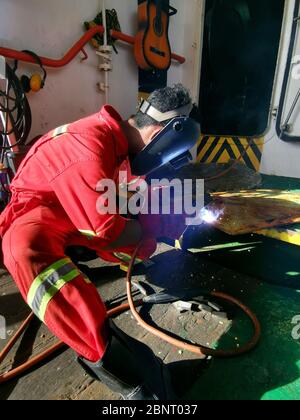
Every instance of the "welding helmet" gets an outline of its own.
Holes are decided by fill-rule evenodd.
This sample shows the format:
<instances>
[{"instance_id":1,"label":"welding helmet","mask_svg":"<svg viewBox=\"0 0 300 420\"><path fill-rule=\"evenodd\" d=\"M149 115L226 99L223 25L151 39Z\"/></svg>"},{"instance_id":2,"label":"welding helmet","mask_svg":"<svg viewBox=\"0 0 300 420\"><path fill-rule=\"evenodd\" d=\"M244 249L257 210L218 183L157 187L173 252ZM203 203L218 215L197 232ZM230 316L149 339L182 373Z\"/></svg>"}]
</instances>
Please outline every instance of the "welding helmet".
<instances>
[{"instance_id":1,"label":"welding helmet","mask_svg":"<svg viewBox=\"0 0 300 420\"><path fill-rule=\"evenodd\" d=\"M146 146L135 156L131 162L131 169L133 174L138 176L147 175L155 170L168 163L176 169L180 168L190 161L192 157L189 151L196 143L199 138L200 132L200 125L194 120L188 117L193 107L191 103L174 110L166 112L161 112L151 105L148 101L144 100L141 104L139 109L142 113L146 114L159 123L169 121L158 133L147 146Z\"/></svg>"}]
</instances>

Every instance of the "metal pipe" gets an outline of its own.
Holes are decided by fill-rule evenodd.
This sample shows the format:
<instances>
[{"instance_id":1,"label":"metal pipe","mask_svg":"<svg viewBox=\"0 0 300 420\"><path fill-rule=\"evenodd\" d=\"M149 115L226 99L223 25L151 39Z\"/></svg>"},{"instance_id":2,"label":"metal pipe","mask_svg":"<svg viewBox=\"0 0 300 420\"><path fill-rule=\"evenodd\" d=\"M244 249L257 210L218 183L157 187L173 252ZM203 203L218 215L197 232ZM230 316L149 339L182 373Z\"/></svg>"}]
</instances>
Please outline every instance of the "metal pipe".
<instances>
[{"instance_id":1,"label":"metal pipe","mask_svg":"<svg viewBox=\"0 0 300 420\"><path fill-rule=\"evenodd\" d=\"M104 30L103 37L104 42L104 46L107 46L107 28L106 11L106 7L105 0L102 0L102 21Z\"/></svg>"},{"instance_id":2,"label":"metal pipe","mask_svg":"<svg viewBox=\"0 0 300 420\"><path fill-rule=\"evenodd\" d=\"M75 57L92 38L97 34L104 34L104 27L101 25L97 25L86 32L61 59L53 59L41 56L40 57L43 65L47 67L51 67L55 68L62 67L66 65L74 59ZM0 47L0 54L7 58L26 62L36 64L36 62L32 56L23 52L8 48ZM135 41L135 37L128 35L118 31L111 30L111 34L113 38L123 41L129 44L134 45ZM171 55L172 59L182 64L186 61L185 57L172 53Z\"/></svg>"},{"instance_id":3,"label":"metal pipe","mask_svg":"<svg viewBox=\"0 0 300 420\"><path fill-rule=\"evenodd\" d=\"M62 67L66 65L74 59L75 57L92 38L97 34L103 34L104 30L103 25L97 25L86 32L61 59L53 59L45 57L40 56L41 61L44 66L57 68L58 67ZM8 58L31 63L36 64L35 59L30 55L23 52L7 48L0 47L0 54Z\"/></svg>"}]
</instances>

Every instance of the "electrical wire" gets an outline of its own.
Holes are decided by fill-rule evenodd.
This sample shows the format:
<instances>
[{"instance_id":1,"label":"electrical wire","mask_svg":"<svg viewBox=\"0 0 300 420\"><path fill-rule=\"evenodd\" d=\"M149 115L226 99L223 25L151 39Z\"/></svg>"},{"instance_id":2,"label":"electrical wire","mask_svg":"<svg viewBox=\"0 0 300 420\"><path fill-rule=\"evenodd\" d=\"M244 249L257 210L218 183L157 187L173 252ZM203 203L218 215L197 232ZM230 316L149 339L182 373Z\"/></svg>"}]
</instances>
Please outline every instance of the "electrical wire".
<instances>
[{"instance_id":1,"label":"electrical wire","mask_svg":"<svg viewBox=\"0 0 300 420\"><path fill-rule=\"evenodd\" d=\"M20 125L22 121L24 113L24 94L20 85L17 80L14 76L14 73L8 65L6 66L7 84L6 91L0 90L0 95L3 99L5 103L0 103L0 111L6 114L10 113L10 117L14 111L17 111L17 119L15 122L15 126ZM1 130L1 134L6 136L11 134L14 132L14 128L7 132L7 127L3 127L6 129ZM10 96L9 93L12 88L15 97ZM9 105L10 101L14 102L15 106L11 107Z\"/></svg>"},{"instance_id":2,"label":"electrical wire","mask_svg":"<svg viewBox=\"0 0 300 420\"><path fill-rule=\"evenodd\" d=\"M13 69L6 63L6 75L7 85L5 91L0 88L0 112L2 113L4 121L2 121L3 127L0 131L0 136L2 136L2 145L0 145L0 149L5 150L11 149L25 142L31 128L31 113L29 104L20 82ZM5 138L13 134L14 134L17 140L14 144L5 145ZM8 129L9 123L11 124L11 128Z\"/></svg>"}]
</instances>

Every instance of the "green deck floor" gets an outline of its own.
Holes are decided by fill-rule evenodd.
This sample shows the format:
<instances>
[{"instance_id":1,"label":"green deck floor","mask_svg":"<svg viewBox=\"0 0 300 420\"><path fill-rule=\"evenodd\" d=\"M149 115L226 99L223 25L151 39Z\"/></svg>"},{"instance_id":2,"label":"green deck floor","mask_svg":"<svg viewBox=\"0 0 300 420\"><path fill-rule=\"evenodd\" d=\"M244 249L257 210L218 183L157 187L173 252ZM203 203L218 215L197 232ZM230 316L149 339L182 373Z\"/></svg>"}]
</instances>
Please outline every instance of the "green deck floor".
<instances>
[{"instance_id":1,"label":"green deck floor","mask_svg":"<svg viewBox=\"0 0 300 420\"><path fill-rule=\"evenodd\" d=\"M293 290L261 284L245 302L252 308L257 315L262 325L262 338L258 347L247 355L235 359L225 360L215 359L189 394L189 398L208 400L300 400L300 339L297 341L292 338L292 331L294 327L292 320L296 314L300 314L299 300L300 292ZM223 348L229 341L234 343L235 337L246 341L249 337L250 326L248 321L239 319L220 344Z\"/></svg>"},{"instance_id":2,"label":"green deck floor","mask_svg":"<svg viewBox=\"0 0 300 420\"><path fill-rule=\"evenodd\" d=\"M300 247L257 235L230 236L211 228L189 232L184 241L184 248L192 249L198 255L228 268L236 272L250 276L251 288L244 284L240 284L243 300L257 315L262 325L262 338L258 347L250 353L239 358L226 360L214 359L209 367L202 375L187 397L194 399L207 400L300 400L300 338L296 341L292 336L292 332L295 327L292 322L295 317L300 315ZM241 314L231 329L218 346L223 348L230 347L229 343L245 341L251 336L251 323ZM269 177L264 175L262 188L300 189L300 181L287 178ZM220 245L218 250L208 249L210 245ZM228 293L229 278L223 278Z\"/></svg>"}]
</instances>

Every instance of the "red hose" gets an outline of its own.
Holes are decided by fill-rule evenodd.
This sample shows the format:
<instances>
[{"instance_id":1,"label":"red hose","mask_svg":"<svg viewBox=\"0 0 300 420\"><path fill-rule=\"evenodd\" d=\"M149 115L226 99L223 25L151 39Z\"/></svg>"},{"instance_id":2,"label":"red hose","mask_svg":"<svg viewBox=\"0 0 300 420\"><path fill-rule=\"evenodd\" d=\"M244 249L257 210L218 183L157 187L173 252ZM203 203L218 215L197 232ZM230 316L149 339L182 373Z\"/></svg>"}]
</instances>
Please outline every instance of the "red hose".
<instances>
[{"instance_id":1,"label":"red hose","mask_svg":"<svg viewBox=\"0 0 300 420\"><path fill-rule=\"evenodd\" d=\"M124 311L130 309L133 315L139 324L149 332L172 345L187 351L201 355L220 357L224 358L235 357L246 353L253 349L258 344L261 334L261 327L257 318L253 312L238 300L224 293L218 292L212 292L211 296L220 298L236 305L242 309L246 313L253 323L255 331L251 340L246 344L240 348L231 350L216 350L198 345L193 345L172 337L147 324L139 315L135 308L137 306L141 306L143 302L142 300L133 301L131 291L131 282L132 272L137 255L141 245L141 243L135 250L130 263L127 275L127 279L126 283L128 302L108 311L106 316L111 317ZM5 382L18 376L34 366L62 347L66 346L62 341L58 341L55 345L35 356L23 364L15 368L10 371L0 375L0 384ZM14 336L5 347L0 354L0 364L5 357L35 315L32 312L23 323Z\"/></svg>"}]
</instances>

